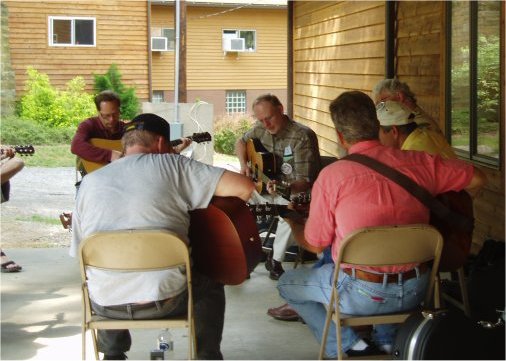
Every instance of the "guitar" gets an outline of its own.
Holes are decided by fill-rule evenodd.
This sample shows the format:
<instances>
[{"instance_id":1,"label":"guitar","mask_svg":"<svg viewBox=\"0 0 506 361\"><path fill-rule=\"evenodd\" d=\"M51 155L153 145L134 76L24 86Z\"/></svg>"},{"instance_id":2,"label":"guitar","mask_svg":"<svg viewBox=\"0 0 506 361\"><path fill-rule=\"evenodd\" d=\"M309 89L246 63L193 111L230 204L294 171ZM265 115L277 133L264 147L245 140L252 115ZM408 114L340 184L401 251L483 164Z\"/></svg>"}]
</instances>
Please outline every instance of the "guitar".
<instances>
[{"instance_id":1,"label":"guitar","mask_svg":"<svg viewBox=\"0 0 506 361\"><path fill-rule=\"evenodd\" d=\"M121 143L121 140L113 140L98 138L91 138L90 143L95 146L103 149L114 150L121 152L123 151ZM79 159L86 173L90 173L106 165L108 163L100 163L87 160L80 158ZM188 136L191 140L197 143L206 142L211 140L211 135L207 132L200 133L195 133L191 136ZM181 139L177 139L170 142L171 146L176 146L182 143Z\"/></svg>"},{"instance_id":2,"label":"guitar","mask_svg":"<svg viewBox=\"0 0 506 361\"><path fill-rule=\"evenodd\" d=\"M248 163L249 168L250 166L252 179L255 184L255 187L258 193L266 193L267 189L266 184L270 181L276 178L278 170L277 171L275 156L273 153L268 152L258 139L249 139L246 144L246 148ZM277 183L275 188L284 198L289 199L290 195L290 188L288 184L284 183Z\"/></svg>"},{"instance_id":3,"label":"guitar","mask_svg":"<svg viewBox=\"0 0 506 361\"><path fill-rule=\"evenodd\" d=\"M214 197L208 208L190 211L190 221L189 236L191 243L191 253L195 269L216 281L228 285L237 285L242 283L254 269L260 261L262 254L261 242L254 219L245 202L236 197Z\"/></svg>"},{"instance_id":4,"label":"guitar","mask_svg":"<svg viewBox=\"0 0 506 361\"><path fill-rule=\"evenodd\" d=\"M16 154L24 156L32 156L35 152L35 150L33 146L31 145L19 145L21 146L16 146L12 147L15 151ZM3 149L1 149L1 152L2 154L6 151Z\"/></svg>"},{"instance_id":5,"label":"guitar","mask_svg":"<svg viewBox=\"0 0 506 361\"><path fill-rule=\"evenodd\" d=\"M309 213L310 195L309 193L301 193L296 196L292 196L290 207L286 205L273 204L269 203L263 204L248 204L248 206L253 215L259 218L270 216L279 216L283 218L287 218L303 224Z\"/></svg>"}]
</instances>

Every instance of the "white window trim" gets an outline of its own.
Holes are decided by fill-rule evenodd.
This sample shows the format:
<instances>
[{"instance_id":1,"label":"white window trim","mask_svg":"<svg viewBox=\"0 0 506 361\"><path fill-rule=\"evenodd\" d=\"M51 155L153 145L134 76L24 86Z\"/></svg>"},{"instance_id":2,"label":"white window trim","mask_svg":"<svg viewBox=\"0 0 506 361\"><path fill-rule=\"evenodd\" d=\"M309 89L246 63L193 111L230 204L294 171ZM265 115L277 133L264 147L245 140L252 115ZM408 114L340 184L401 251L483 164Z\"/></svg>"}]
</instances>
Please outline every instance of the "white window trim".
<instances>
[{"instance_id":1,"label":"white window trim","mask_svg":"<svg viewBox=\"0 0 506 361\"><path fill-rule=\"evenodd\" d=\"M48 16L48 40L49 46L58 47L96 47L96 17L64 16ZM75 39L75 35L74 33L75 29L74 24L74 20L93 20L93 45L83 44L74 44ZM64 44L53 43L53 20L71 20L72 22L71 31L71 35L72 43Z\"/></svg>"},{"instance_id":2,"label":"white window trim","mask_svg":"<svg viewBox=\"0 0 506 361\"><path fill-rule=\"evenodd\" d=\"M232 28L223 28L222 31L222 38L239 38L240 36L240 32L243 31L247 31L252 32L255 34L254 43L254 48L255 49L251 50L246 49L246 52L251 52L249 53L256 52L257 50L257 31L256 29L252 29ZM235 37L231 34L225 34L225 31L235 31Z\"/></svg>"}]
</instances>

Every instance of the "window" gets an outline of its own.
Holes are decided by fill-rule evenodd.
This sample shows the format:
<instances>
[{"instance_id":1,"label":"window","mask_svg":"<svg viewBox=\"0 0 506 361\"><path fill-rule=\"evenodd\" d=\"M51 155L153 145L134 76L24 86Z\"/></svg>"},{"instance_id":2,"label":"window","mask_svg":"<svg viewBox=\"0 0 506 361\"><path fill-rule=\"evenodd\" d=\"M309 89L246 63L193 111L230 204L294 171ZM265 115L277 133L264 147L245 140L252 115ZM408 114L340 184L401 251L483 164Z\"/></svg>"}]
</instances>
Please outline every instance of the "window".
<instances>
[{"instance_id":1,"label":"window","mask_svg":"<svg viewBox=\"0 0 506 361\"><path fill-rule=\"evenodd\" d=\"M152 103L160 103L164 102L164 91L156 90L154 90L152 96Z\"/></svg>"},{"instance_id":2,"label":"window","mask_svg":"<svg viewBox=\"0 0 506 361\"><path fill-rule=\"evenodd\" d=\"M226 93L226 106L225 106L227 114L242 113L246 113L246 91L242 90L227 90Z\"/></svg>"},{"instance_id":3,"label":"window","mask_svg":"<svg viewBox=\"0 0 506 361\"><path fill-rule=\"evenodd\" d=\"M163 37L167 38L167 50L172 51L175 49L175 33L173 28L152 27L151 32L151 37Z\"/></svg>"},{"instance_id":4,"label":"window","mask_svg":"<svg viewBox=\"0 0 506 361\"><path fill-rule=\"evenodd\" d=\"M223 39L228 39L243 38L244 40L245 46L245 50L248 51L252 52L256 51L256 31L254 30L223 30Z\"/></svg>"},{"instance_id":5,"label":"window","mask_svg":"<svg viewBox=\"0 0 506 361\"><path fill-rule=\"evenodd\" d=\"M65 17L49 16L49 46L96 46L96 22L95 18L85 17Z\"/></svg>"},{"instance_id":6,"label":"window","mask_svg":"<svg viewBox=\"0 0 506 361\"><path fill-rule=\"evenodd\" d=\"M448 28L447 67L448 80L447 111L447 129L451 130L450 141L452 145L462 157L475 161L499 166L500 144L500 122L501 112L500 108L501 90L500 76L505 64L501 65L500 48L501 30L500 26L501 12L501 1L478 1L466 2L456 1L448 3Z\"/></svg>"}]
</instances>

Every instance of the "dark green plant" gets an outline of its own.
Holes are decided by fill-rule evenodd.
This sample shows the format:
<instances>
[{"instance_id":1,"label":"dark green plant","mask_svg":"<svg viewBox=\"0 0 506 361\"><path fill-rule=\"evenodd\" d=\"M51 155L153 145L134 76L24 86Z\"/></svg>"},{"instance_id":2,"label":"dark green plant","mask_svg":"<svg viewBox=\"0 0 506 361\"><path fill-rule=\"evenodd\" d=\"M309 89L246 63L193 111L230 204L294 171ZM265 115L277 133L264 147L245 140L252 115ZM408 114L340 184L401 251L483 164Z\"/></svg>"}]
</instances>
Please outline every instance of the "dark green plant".
<instances>
[{"instance_id":1,"label":"dark green plant","mask_svg":"<svg viewBox=\"0 0 506 361\"><path fill-rule=\"evenodd\" d=\"M214 143L214 148L216 152L225 154L234 155L235 153L235 144L238 138L242 136L251 126L253 124L253 120L243 115L240 119L227 117L220 119L215 122Z\"/></svg>"},{"instance_id":2,"label":"dark green plant","mask_svg":"<svg viewBox=\"0 0 506 361\"><path fill-rule=\"evenodd\" d=\"M119 95L121 102L121 108L120 108L123 119L132 119L139 113L140 105L139 101L135 93L135 89L132 87L126 87L121 80L121 74L116 64L111 64L107 72L103 75L94 74L94 92L97 94L105 90L111 90L115 92Z\"/></svg>"}]
</instances>

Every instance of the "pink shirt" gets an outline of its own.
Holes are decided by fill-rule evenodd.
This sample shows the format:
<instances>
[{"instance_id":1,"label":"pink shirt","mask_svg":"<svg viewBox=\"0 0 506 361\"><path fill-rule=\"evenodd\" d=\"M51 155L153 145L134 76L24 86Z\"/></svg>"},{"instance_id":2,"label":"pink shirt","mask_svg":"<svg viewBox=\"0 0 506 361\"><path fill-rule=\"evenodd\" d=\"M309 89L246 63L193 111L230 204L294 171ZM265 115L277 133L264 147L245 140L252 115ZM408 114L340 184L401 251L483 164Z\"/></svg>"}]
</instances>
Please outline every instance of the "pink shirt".
<instances>
[{"instance_id":1,"label":"pink shirt","mask_svg":"<svg viewBox=\"0 0 506 361\"><path fill-rule=\"evenodd\" d=\"M335 262L341 240L351 232L362 227L401 224L429 223L429 210L403 188L371 169L352 161L340 160L324 168L314 184L312 191L309 217L305 226L305 239L314 246L324 247L332 244L332 255ZM365 141L355 144L349 149L349 153L360 153L380 161L407 175L434 195L450 191L460 191L470 184L474 171L472 165L456 159L444 160L440 157L417 151L404 151L389 147L382 146L379 141ZM398 272L407 268L393 267L380 270L386 272Z\"/></svg>"}]
</instances>

